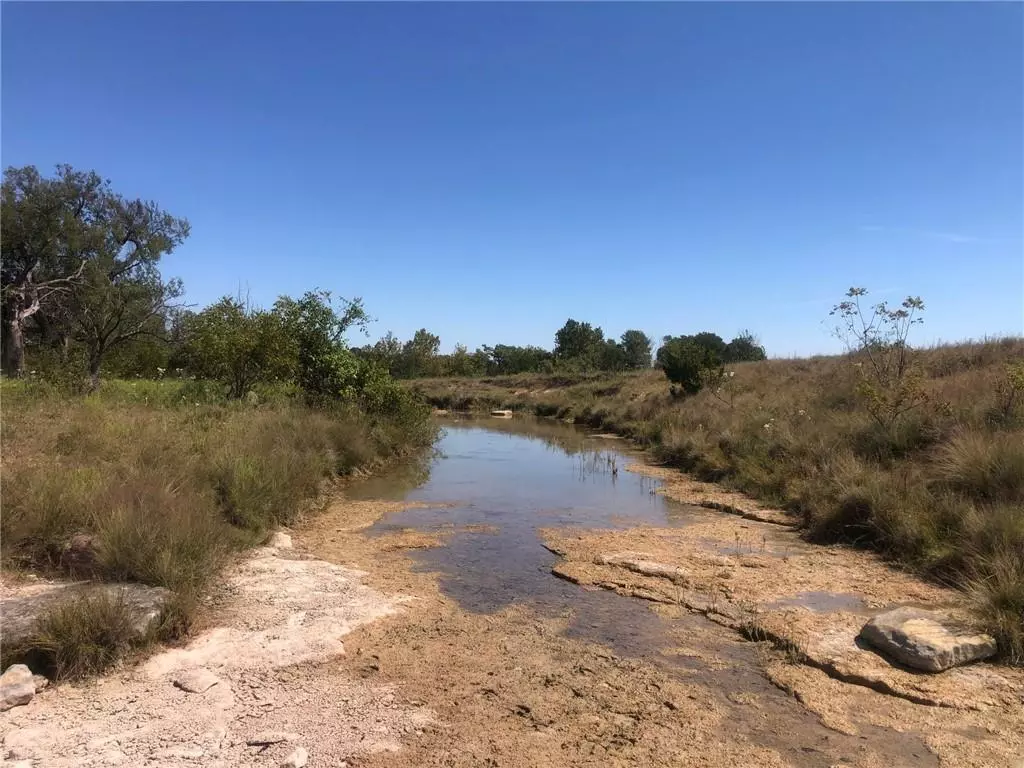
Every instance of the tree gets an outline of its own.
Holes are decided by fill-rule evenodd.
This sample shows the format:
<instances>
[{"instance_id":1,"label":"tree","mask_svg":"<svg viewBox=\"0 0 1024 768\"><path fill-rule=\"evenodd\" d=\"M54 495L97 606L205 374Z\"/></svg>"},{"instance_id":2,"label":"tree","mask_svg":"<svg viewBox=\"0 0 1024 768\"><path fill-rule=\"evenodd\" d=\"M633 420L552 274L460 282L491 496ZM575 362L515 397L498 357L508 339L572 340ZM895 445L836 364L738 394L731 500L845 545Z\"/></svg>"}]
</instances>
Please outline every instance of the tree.
<instances>
[{"instance_id":1,"label":"tree","mask_svg":"<svg viewBox=\"0 0 1024 768\"><path fill-rule=\"evenodd\" d=\"M103 358L110 349L136 337L159 330L158 317L167 310L168 302L181 294L180 281L163 282L155 264L188 236L189 222L169 215L152 202L125 200L94 172L76 172L68 165L59 165L54 179L43 179L34 167L6 170L3 186L3 256L4 369L11 375L20 375L23 370L26 322L35 318L43 337L66 344L72 337L86 346L91 382L96 387Z\"/></svg>"},{"instance_id":2,"label":"tree","mask_svg":"<svg viewBox=\"0 0 1024 768\"><path fill-rule=\"evenodd\" d=\"M758 340L750 331L744 330L727 344L722 362L728 363L766 360L765 350Z\"/></svg>"},{"instance_id":3,"label":"tree","mask_svg":"<svg viewBox=\"0 0 1024 768\"><path fill-rule=\"evenodd\" d=\"M447 374L453 376L461 376L465 377L470 376L483 372L478 366L478 360L472 355L470 355L466 346L457 343L452 354L448 356L447 363Z\"/></svg>"},{"instance_id":4,"label":"tree","mask_svg":"<svg viewBox=\"0 0 1024 768\"><path fill-rule=\"evenodd\" d=\"M678 386L684 394L694 395L700 391L707 371L714 368L717 362L708 348L696 343L692 337L666 337L666 341L658 351L657 358L669 381ZM673 394L677 393L675 386L672 387Z\"/></svg>"},{"instance_id":5,"label":"tree","mask_svg":"<svg viewBox=\"0 0 1024 768\"><path fill-rule=\"evenodd\" d=\"M58 165L54 179L43 178L34 166L7 169L4 174L0 207L0 250L3 256L0 278L2 295L3 343L3 371L9 375L21 376L24 366L26 323L43 309L49 308L67 296L73 286L81 280L86 263L102 250L108 229L108 201L110 194L108 183L93 172L77 172L67 165Z\"/></svg>"},{"instance_id":6,"label":"tree","mask_svg":"<svg viewBox=\"0 0 1024 768\"><path fill-rule=\"evenodd\" d=\"M593 327L588 323L582 323L570 318L560 330L556 332L554 354L558 358L577 362L585 366L592 367L596 366L601 356L604 334L600 327Z\"/></svg>"},{"instance_id":7,"label":"tree","mask_svg":"<svg viewBox=\"0 0 1024 768\"><path fill-rule=\"evenodd\" d=\"M718 334L708 331L703 331L688 338L706 351L708 359L717 363L720 363L724 361L727 346L724 340Z\"/></svg>"},{"instance_id":8,"label":"tree","mask_svg":"<svg viewBox=\"0 0 1024 768\"><path fill-rule=\"evenodd\" d=\"M845 300L833 307L829 315L839 318L834 333L845 345L849 353L858 359L858 392L865 401L868 412L881 427L889 430L902 415L926 403L928 399L923 383L923 375L916 363L914 353L907 340L913 327L923 322L922 313L926 307L920 297L908 296L899 307L892 308L884 301L866 308L860 300L869 293L864 288L854 287L847 292Z\"/></svg>"},{"instance_id":9,"label":"tree","mask_svg":"<svg viewBox=\"0 0 1024 768\"><path fill-rule=\"evenodd\" d=\"M644 369L651 367L652 340L640 330L628 330L622 334L621 341L626 367L632 370Z\"/></svg>"},{"instance_id":10,"label":"tree","mask_svg":"<svg viewBox=\"0 0 1024 768\"><path fill-rule=\"evenodd\" d=\"M227 386L229 397L240 398L248 394L258 382L293 377L297 367L298 349L296 341L280 313L251 309L237 299L226 297L184 321L181 357L190 373L221 382Z\"/></svg>"},{"instance_id":11,"label":"tree","mask_svg":"<svg viewBox=\"0 0 1024 768\"><path fill-rule=\"evenodd\" d=\"M624 370L628 367L624 348L612 339L608 339L604 341L599 349L599 356L597 361L597 365L600 370L607 371L620 371Z\"/></svg>"},{"instance_id":12,"label":"tree","mask_svg":"<svg viewBox=\"0 0 1024 768\"><path fill-rule=\"evenodd\" d=\"M425 329L419 329L412 338L403 345L398 374L409 379L424 376L435 376L440 373L439 367L438 353L440 346L440 338Z\"/></svg>"},{"instance_id":13,"label":"tree","mask_svg":"<svg viewBox=\"0 0 1024 768\"><path fill-rule=\"evenodd\" d=\"M83 345L86 351L87 369L92 390L97 387L104 358L112 350L127 342L143 336L166 341L166 321L173 302L183 294L180 280L163 281L155 270L137 275L124 274L112 280L102 265L92 263L87 267L84 284L76 286L71 298L72 338Z\"/></svg>"},{"instance_id":14,"label":"tree","mask_svg":"<svg viewBox=\"0 0 1024 768\"><path fill-rule=\"evenodd\" d=\"M371 347L364 347L364 357L386 370L393 376L398 372L402 348L402 343L392 332L388 331L385 336L380 339Z\"/></svg>"},{"instance_id":15,"label":"tree","mask_svg":"<svg viewBox=\"0 0 1024 768\"><path fill-rule=\"evenodd\" d=\"M525 372L541 372L549 366L553 356L551 352L535 346L519 346L498 344L493 347L485 346L475 354L486 356L488 362L486 369L488 373L498 375L506 375Z\"/></svg>"},{"instance_id":16,"label":"tree","mask_svg":"<svg viewBox=\"0 0 1024 768\"><path fill-rule=\"evenodd\" d=\"M102 360L109 350L144 334L162 339L173 301L183 294L181 280L164 281L157 267L159 260L182 243L189 233L189 222L170 215L151 202L127 201L109 192L106 196L107 223L102 247L94 258L86 264L82 280L70 292L68 318L72 336L86 347L90 382L94 390L98 385Z\"/></svg>"},{"instance_id":17,"label":"tree","mask_svg":"<svg viewBox=\"0 0 1024 768\"><path fill-rule=\"evenodd\" d=\"M345 339L345 332L353 325L364 329L369 319L359 299L341 300L342 308L340 312L334 308L330 291L315 290L306 293L298 300L282 295L275 304L273 311L279 318L295 349L295 379L309 399L319 402L351 395L360 369L358 358L350 351Z\"/></svg>"}]
</instances>

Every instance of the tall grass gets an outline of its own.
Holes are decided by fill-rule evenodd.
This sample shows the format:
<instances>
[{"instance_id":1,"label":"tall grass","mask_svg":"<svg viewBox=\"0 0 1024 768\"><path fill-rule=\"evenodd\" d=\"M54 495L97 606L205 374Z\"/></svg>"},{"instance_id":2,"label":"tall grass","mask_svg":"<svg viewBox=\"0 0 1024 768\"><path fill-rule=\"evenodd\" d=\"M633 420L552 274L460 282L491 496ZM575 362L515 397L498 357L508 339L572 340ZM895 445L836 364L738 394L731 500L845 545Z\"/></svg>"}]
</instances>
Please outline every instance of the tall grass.
<instances>
[{"instance_id":1,"label":"tall grass","mask_svg":"<svg viewBox=\"0 0 1024 768\"><path fill-rule=\"evenodd\" d=\"M650 449L656 458L708 480L722 482L802 515L808 538L825 542L841 541L876 548L895 560L932 577L967 589L985 623L999 638L1007 659L1024 663L1024 455L1024 392L1019 384L1024 357L1024 338L1007 338L918 350L914 355L924 377L925 402L885 427L872 418L858 392L856 358L824 357L737 364L724 392L708 391L680 400L670 396L664 375L656 371L558 383L537 376L482 380L425 380L411 383L439 408L466 403L472 407L521 409L628 435Z\"/></svg>"},{"instance_id":2,"label":"tall grass","mask_svg":"<svg viewBox=\"0 0 1024 768\"><path fill-rule=\"evenodd\" d=\"M196 386L174 382L116 382L85 398L65 397L55 390L23 382L2 383L3 472L0 481L4 512L0 521L0 549L5 567L28 569L53 575L139 583L169 588L176 595L164 633L187 632L198 597L230 553L262 540L271 527L292 522L331 480L365 470L428 445L435 435L426 408L413 405L387 414L368 414L353 406L314 411L285 397L257 398L247 404L194 401ZM63 643L53 639L75 621L90 623L70 616L51 617L56 624L39 637L34 653L48 655L49 665L64 675L93 669L118 656L89 649L125 633L99 634L97 642ZM120 613L112 606L95 606L93 623L99 626ZM67 557L71 542L86 542L91 555L85 559ZM80 664L70 657L77 643L85 657Z\"/></svg>"}]
</instances>

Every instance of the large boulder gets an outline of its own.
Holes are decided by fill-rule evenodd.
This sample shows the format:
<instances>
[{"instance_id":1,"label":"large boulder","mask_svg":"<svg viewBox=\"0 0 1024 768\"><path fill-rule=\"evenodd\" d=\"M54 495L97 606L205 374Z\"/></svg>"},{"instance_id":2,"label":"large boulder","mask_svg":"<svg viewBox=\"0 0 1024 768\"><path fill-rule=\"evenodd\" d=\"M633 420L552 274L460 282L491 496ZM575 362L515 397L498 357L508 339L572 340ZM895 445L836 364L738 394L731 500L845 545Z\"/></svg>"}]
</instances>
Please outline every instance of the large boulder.
<instances>
[{"instance_id":1,"label":"large boulder","mask_svg":"<svg viewBox=\"0 0 1024 768\"><path fill-rule=\"evenodd\" d=\"M859 633L860 639L896 661L913 668L930 672L939 672L958 665L993 656L997 650L995 639L986 634L978 633L942 612L904 607L881 614L868 621Z\"/></svg>"},{"instance_id":2,"label":"large boulder","mask_svg":"<svg viewBox=\"0 0 1024 768\"><path fill-rule=\"evenodd\" d=\"M9 667L0 677L0 711L5 711L13 707L26 704L32 699L36 692L36 682L32 673L28 667L23 664L16 664Z\"/></svg>"},{"instance_id":3,"label":"large boulder","mask_svg":"<svg viewBox=\"0 0 1024 768\"><path fill-rule=\"evenodd\" d=\"M86 599L103 598L119 601L132 613L134 627L140 638L156 626L173 594L167 589L136 584L113 584L90 582L42 584L28 592L0 600L0 623L3 629L2 638L5 648L15 648L24 644L34 633L38 619L48 612L64 605Z\"/></svg>"}]
</instances>

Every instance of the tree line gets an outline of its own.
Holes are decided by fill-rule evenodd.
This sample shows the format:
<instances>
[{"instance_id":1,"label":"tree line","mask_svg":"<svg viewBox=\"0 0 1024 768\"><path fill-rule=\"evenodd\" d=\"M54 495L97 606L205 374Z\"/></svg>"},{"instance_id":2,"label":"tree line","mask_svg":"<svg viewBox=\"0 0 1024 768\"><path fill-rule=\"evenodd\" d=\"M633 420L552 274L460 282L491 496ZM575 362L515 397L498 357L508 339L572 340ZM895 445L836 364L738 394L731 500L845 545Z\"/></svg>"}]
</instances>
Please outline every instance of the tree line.
<instances>
[{"instance_id":1,"label":"tree line","mask_svg":"<svg viewBox=\"0 0 1024 768\"><path fill-rule=\"evenodd\" d=\"M553 349L548 350L538 346L484 345L472 352L459 343L450 354L440 354L441 338L424 328L415 332L412 339L402 342L390 332L374 344L354 349L356 354L385 368L396 378L411 378L453 376L465 377L507 375L523 373L573 373L591 371L617 372L672 367L681 353L695 348L702 368L739 362L765 359L765 350L751 332L743 331L728 343L712 331L683 336L665 336L654 358L652 339L642 331L634 329L625 331L618 340L606 337L601 328L571 318L555 333Z\"/></svg>"},{"instance_id":2,"label":"tree line","mask_svg":"<svg viewBox=\"0 0 1024 768\"><path fill-rule=\"evenodd\" d=\"M55 371L97 387L103 372L119 377L179 374L222 382L230 397L243 397L262 381L295 382L311 398L343 397L391 377L474 376L563 372L640 370L652 367L653 341L644 331L628 329L618 339L606 337L601 327L570 318L554 335L553 349L503 344L485 345L472 352L459 343L450 354L440 354L441 338L423 328L403 343L390 332L374 344L351 348L344 334L352 327L365 330L369 320L360 300L335 299L328 291L311 291L298 298L281 296L270 309L253 308L239 298L225 297L197 313L181 305L182 281L161 275L160 260L181 245L191 233L188 220L170 214L154 202L123 197L98 175L59 164L53 177L45 177L33 166L6 169L3 180L0 234L2 253L2 362L4 374L18 378L26 373L26 361L52 375ZM665 337L653 360L675 382L686 376L671 371L765 358L764 350L748 331L727 342L710 331L689 336Z\"/></svg>"},{"instance_id":3,"label":"tree line","mask_svg":"<svg viewBox=\"0 0 1024 768\"><path fill-rule=\"evenodd\" d=\"M182 282L162 276L159 262L189 237L189 222L166 212L154 202L126 199L94 172L82 172L61 164L52 178L43 177L35 167L9 168L4 172L0 215L3 372L16 378L39 369L49 380L98 387L102 373L155 378L174 373L223 385L225 396L244 398L259 384L273 382L293 385L311 405L353 399L369 410L392 412L412 406L412 397L392 382L387 370L353 353L345 336L350 327L364 328L369 320L360 300L335 299L329 291L313 290L298 298L281 295L270 309L255 308L238 298L226 297L195 313L181 305Z\"/></svg>"}]
</instances>

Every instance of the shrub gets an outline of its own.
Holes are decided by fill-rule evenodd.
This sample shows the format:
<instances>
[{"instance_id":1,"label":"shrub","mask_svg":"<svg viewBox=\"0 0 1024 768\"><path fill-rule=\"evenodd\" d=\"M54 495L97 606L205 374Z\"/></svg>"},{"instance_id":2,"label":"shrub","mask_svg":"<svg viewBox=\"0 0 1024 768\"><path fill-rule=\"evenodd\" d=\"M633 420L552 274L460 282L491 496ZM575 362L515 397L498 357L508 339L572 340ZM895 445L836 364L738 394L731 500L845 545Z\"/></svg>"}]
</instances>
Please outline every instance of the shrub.
<instances>
[{"instance_id":1,"label":"shrub","mask_svg":"<svg viewBox=\"0 0 1024 768\"><path fill-rule=\"evenodd\" d=\"M681 392L690 395L696 394L702 389L705 372L712 364L706 349L690 341L679 339L671 339L662 346L658 354L658 361L669 381L678 386ZM673 387L673 395L677 391Z\"/></svg>"},{"instance_id":2,"label":"shrub","mask_svg":"<svg viewBox=\"0 0 1024 768\"><path fill-rule=\"evenodd\" d=\"M41 616L32 637L18 649L5 649L5 664L18 659L28 662L32 668L55 680L75 679L97 674L109 668L125 655L144 646L153 640L153 636L139 637L135 624L138 616L120 596L97 594L79 600L66 602Z\"/></svg>"}]
</instances>

